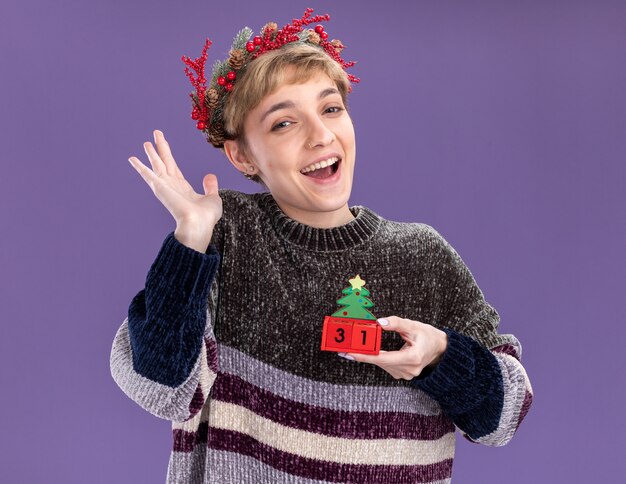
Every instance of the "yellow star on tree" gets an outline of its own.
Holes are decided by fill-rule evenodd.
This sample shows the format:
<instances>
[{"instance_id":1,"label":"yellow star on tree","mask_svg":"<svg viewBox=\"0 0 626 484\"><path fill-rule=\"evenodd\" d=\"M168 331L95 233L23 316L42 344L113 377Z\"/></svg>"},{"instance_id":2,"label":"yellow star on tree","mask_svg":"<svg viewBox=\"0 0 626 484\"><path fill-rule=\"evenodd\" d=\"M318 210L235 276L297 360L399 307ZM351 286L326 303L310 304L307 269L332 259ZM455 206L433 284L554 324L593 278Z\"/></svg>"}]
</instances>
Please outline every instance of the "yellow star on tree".
<instances>
[{"instance_id":1,"label":"yellow star on tree","mask_svg":"<svg viewBox=\"0 0 626 484\"><path fill-rule=\"evenodd\" d=\"M358 274L357 276L351 279L349 279L350 284L351 283L353 291L354 290L361 290L366 281L362 280Z\"/></svg>"}]
</instances>

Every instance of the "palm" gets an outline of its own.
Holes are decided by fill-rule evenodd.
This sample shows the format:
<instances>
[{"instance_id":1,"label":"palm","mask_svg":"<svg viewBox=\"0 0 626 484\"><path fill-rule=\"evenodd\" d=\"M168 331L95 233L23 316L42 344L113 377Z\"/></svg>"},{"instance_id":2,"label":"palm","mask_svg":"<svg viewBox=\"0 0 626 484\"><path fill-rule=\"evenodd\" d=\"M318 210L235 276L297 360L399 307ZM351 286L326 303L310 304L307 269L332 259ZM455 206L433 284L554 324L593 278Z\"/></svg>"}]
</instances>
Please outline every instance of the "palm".
<instances>
[{"instance_id":1,"label":"palm","mask_svg":"<svg viewBox=\"0 0 626 484\"><path fill-rule=\"evenodd\" d=\"M157 131L155 137L158 153L149 141L143 144L153 169L151 170L136 158L132 156L129 160L153 191L156 196L172 215L178 224L184 221L192 221L199 224L215 224L222 216L222 201L218 193L218 186L217 177L213 174L208 174L203 178L204 195L196 193L193 188L184 177L173 157L168 144L163 135Z\"/></svg>"}]
</instances>

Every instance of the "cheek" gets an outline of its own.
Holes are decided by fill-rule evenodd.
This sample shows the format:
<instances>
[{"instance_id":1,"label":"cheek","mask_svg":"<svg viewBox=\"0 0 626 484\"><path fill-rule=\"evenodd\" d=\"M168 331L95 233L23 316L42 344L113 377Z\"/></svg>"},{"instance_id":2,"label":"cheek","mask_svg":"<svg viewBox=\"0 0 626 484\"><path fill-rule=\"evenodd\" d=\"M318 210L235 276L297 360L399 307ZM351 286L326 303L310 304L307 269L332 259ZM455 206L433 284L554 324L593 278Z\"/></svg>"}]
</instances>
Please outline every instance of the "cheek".
<instances>
[{"instance_id":1,"label":"cheek","mask_svg":"<svg viewBox=\"0 0 626 484\"><path fill-rule=\"evenodd\" d=\"M355 142L355 132L353 124L348 122L340 128L340 135L346 143L354 144Z\"/></svg>"}]
</instances>

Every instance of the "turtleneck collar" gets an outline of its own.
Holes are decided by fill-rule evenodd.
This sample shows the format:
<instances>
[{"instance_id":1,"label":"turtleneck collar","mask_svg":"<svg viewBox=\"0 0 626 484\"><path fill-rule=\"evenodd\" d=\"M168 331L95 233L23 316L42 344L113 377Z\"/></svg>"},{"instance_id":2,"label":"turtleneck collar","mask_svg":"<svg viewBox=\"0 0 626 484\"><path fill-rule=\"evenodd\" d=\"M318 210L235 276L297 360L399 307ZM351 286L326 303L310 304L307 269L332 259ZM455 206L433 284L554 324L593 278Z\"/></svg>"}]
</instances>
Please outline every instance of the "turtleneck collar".
<instances>
[{"instance_id":1,"label":"turtleneck collar","mask_svg":"<svg viewBox=\"0 0 626 484\"><path fill-rule=\"evenodd\" d=\"M259 205L266 212L279 236L292 243L306 249L320 251L340 251L355 247L367 241L378 229L382 221L381 217L368 208L358 205L349 208L355 218L344 225L330 228L316 228L297 221L286 215L278 205L270 192L259 193Z\"/></svg>"}]
</instances>

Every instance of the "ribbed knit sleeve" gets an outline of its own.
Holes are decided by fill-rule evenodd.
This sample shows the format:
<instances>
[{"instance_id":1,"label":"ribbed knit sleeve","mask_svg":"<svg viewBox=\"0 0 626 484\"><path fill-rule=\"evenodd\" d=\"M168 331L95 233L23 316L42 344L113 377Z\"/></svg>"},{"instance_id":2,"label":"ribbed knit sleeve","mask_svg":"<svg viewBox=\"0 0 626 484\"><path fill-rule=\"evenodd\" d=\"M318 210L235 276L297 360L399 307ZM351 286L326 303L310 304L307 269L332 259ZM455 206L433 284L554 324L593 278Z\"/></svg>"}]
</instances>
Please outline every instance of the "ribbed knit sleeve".
<instances>
[{"instance_id":1,"label":"ribbed knit sleeve","mask_svg":"<svg viewBox=\"0 0 626 484\"><path fill-rule=\"evenodd\" d=\"M442 300L443 304L439 311L440 317L439 324L448 336L448 347L438 365L432 370L413 381L414 385L435 398L468 440L493 446L499 446L508 443L526 415L531 405L533 397L532 387L521 361L521 345L513 334L500 334L497 330L500 320L498 312L486 301L471 272L455 249L433 228L429 227L435 255L440 258L439 277L444 292L453 296Z\"/></svg>"},{"instance_id":2,"label":"ribbed knit sleeve","mask_svg":"<svg viewBox=\"0 0 626 484\"><path fill-rule=\"evenodd\" d=\"M111 369L113 377L126 394L153 414L171 420L183 420L195 414L205 401L217 370L216 345L208 305L209 295L221 258L214 244L209 245L206 253L199 252L180 243L171 231L165 239L160 250L147 275L145 286L131 301L127 317L115 337L111 355Z\"/></svg>"},{"instance_id":3,"label":"ribbed knit sleeve","mask_svg":"<svg viewBox=\"0 0 626 484\"><path fill-rule=\"evenodd\" d=\"M448 328L443 328L448 337L448 346L442 358L433 371L423 378L414 378L413 384L439 402L444 413L474 441L489 434L498 427L504 399L502 377L497 360L491 352L470 338Z\"/></svg>"},{"instance_id":4,"label":"ribbed knit sleeve","mask_svg":"<svg viewBox=\"0 0 626 484\"><path fill-rule=\"evenodd\" d=\"M130 303L128 324L133 357L133 364L136 371L145 377L168 386L175 387L181 384L188 376L194 363L200 352L205 325L209 290L219 264L220 256L211 244L206 254L197 251L181 244L171 232L166 238L146 278L145 289L140 291Z\"/></svg>"}]
</instances>

